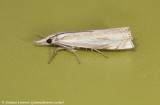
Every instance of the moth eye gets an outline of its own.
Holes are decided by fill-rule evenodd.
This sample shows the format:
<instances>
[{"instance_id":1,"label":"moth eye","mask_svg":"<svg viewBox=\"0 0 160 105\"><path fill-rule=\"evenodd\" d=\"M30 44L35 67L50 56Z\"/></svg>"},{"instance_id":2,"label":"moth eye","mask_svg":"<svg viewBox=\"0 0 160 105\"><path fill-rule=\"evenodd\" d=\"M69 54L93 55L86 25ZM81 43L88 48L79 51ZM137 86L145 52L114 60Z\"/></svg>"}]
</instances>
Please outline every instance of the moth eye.
<instances>
[{"instance_id":1,"label":"moth eye","mask_svg":"<svg viewBox=\"0 0 160 105\"><path fill-rule=\"evenodd\" d=\"M51 44L52 43L52 39L48 39L47 42L47 43Z\"/></svg>"}]
</instances>

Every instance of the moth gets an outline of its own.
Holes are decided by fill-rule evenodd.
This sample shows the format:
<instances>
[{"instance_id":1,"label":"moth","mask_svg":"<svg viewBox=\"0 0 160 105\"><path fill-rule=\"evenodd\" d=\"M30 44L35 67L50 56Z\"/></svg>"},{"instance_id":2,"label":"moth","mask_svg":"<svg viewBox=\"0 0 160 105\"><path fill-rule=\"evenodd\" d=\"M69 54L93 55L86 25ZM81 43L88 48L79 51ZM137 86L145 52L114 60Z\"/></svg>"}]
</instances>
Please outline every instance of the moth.
<instances>
[{"instance_id":1,"label":"moth","mask_svg":"<svg viewBox=\"0 0 160 105\"><path fill-rule=\"evenodd\" d=\"M129 27L122 27L120 28L107 29L97 30L80 31L62 32L56 33L48 36L44 38L42 37L41 37L42 39L38 41L32 41L37 45L46 45L53 46L55 47L52 55L48 63L52 63L51 62L56 55L59 50L66 50L72 52L76 57L79 63L80 63L80 58L76 52L75 53L76 49L83 48L90 49L93 51L95 51L107 58L108 58L104 53L99 50L117 50L130 49L134 48L134 45L132 41L133 39L131 35L131 32Z\"/></svg>"}]
</instances>

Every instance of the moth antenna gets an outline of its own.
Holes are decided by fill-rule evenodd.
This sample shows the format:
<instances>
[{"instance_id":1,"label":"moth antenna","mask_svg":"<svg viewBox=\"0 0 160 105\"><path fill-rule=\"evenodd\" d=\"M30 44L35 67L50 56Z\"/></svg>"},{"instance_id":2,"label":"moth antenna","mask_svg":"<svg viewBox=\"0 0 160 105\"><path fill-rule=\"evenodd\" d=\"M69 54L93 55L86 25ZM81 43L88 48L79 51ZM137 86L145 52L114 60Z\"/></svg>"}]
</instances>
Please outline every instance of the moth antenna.
<instances>
[{"instance_id":1,"label":"moth antenna","mask_svg":"<svg viewBox=\"0 0 160 105\"><path fill-rule=\"evenodd\" d=\"M39 35L37 35L39 38L43 39L45 38Z\"/></svg>"}]
</instances>

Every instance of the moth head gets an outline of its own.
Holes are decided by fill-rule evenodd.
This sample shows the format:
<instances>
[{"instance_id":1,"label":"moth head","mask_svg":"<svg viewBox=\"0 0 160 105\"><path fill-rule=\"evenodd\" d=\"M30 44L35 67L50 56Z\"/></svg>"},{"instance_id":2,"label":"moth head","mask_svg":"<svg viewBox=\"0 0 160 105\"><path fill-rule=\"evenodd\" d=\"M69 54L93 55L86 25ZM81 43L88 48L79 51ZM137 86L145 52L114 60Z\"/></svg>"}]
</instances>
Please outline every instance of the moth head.
<instances>
[{"instance_id":1,"label":"moth head","mask_svg":"<svg viewBox=\"0 0 160 105\"><path fill-rule=\"evenodd\" d=\"M48 37L37 41L33 41L33 43L35 43L37 45L49 45L53 44L54 40L54 38Z\"/></svg>"}]
</instances>

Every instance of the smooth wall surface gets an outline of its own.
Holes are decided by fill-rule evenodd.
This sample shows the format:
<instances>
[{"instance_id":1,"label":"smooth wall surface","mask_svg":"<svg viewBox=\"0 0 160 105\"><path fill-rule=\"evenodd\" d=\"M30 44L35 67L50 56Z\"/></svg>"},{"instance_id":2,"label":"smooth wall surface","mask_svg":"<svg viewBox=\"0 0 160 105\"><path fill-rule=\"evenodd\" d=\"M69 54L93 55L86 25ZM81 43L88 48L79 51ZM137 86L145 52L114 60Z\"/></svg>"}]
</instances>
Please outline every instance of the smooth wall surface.
<instances>
[{"instance_id":1,"label":"smooth wall surface","mask_svg":"<svg viewBox=\"0 0 160 105\"><path fill-rule=\"evenodd\" d=\"M160 13L159 0L0 0L0 101L55 101L64 101L64 105L154 105L160 105L160 27ZM39 39L36 35L47 36L53 33L67 31L80 31L98 29L102 29L123 27L128 25L131 29L134 40L135 47L133 50L119 51L102 51L110 57L107 59L95 52L82 50L78 50L77 52L81 58L81 64L78 64L74 55L66 51L60 51L52 63L47 65L47 63L53 51L53 47L42 47L36 46L31 42Z\"/></svg>"}]
</instances>

